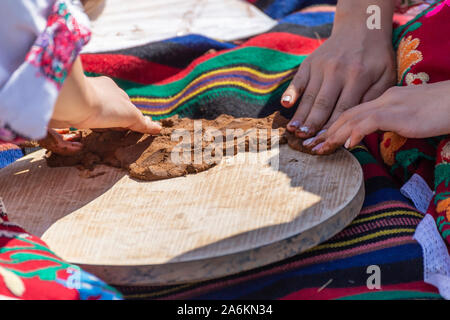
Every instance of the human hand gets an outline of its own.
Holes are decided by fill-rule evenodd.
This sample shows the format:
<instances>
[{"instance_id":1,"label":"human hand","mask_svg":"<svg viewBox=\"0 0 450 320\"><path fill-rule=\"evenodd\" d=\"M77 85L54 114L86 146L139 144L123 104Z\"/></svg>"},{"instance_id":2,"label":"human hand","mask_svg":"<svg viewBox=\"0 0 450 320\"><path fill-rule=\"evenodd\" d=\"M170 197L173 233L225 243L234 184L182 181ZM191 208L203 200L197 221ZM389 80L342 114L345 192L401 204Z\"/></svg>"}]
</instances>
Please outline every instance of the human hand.
<instances>
[{"instance_id":1,"label":"human hand","mask_svg":"<svg viewBox=\"0 0 450 320\"><path fill-rule=\"evenodd\" d=\"M68 156L78 153L82 149L82 145L79 141L81 137L79 133L70 132L69 129L48 129L46 137L38 141L38 142L41 147L61 155Z\"/></svg>"},{"instance_id":2,"label":"human hand","mask_svg":"<svg viewBox=\"0 0 450 320\"><path fill-rule=\"evenodd\" d=\"M80 129L92 129L113 128L117 130L131 130L143 133L158 134L162 126L142 114L131 102L127 94L116 85L112 79L105 77L88 78L84 75L81 63L78 57L73 66L70 75L66 80L56 102L49 128L65 128L74 127ZM78 152L83 147L72 134L67 135L67 130L55 130L49 129L47 137L39 142L41 146L60 154L69 155Z\"/></svg>"},{"instance_id":3,"label":"human hand","mask_svg":"<svg viewBox=\"0 0 450 320\"><path fill-rule=\"evenodd\" d=\"M122 128L143 133L154 134L159 133L161 126L157 123L152 121L151 118L143 116L141 112L134 106L125 92L117 86L113 80L107 77L86 77L84 81L88 92L84 101L76 101L81 99L73 96L76 90L72 90L67 92L62 91L59 98L65 101L58 108L58 103L49 126L55 128L61 128L74 127L79 129L96 128ZM72 80L66 79L70 82Z\"/></svg>"},{"instance_id":4,"label":"human hand","mask_svg":"<svg viewBox=\"0 0 450 320\"><path fill-rule=\"evenodd\" d=\"M387 131L392 131L406 138L424 138L442 135L450 133L450 81L437 82L439 83L418 85L403 87L392 87L377 99L362 104L344 112L339 118L329 129L312 140L303 142L317 154L329 154L344 144L346 148L351 148L357 145L367 135L378 130Z\"/></svg>"},{"instance_id":5,"label":"human hand","mask_svg":"<svg viewBox=\"0 0 450 320\"><path fill-rule=\"evenodd\" d=\"M331 37L327 40L301 64L297 73L282 97L281 103L284 107L289 108L295 105L296 101L300 99L298 109L286 128L302 139L313 137L319 130L329 128L344 111L360 103L369 101L378 97L396 82L396 66L393 48L391 42L391 33L387 31L392 29L392 22L386 13L385 25L382 30L369 30L365 28L367 7L363 0L359 3L353 3L353 7L341 9L343 17L336 16L335 26ZM352 3L342 2L341 7ZM359 6L358 13L354 13L355 7ZM379 5L389 5L385 2ZM386 7L386 11L392 10Z\"/></svg>"}]
</instances>

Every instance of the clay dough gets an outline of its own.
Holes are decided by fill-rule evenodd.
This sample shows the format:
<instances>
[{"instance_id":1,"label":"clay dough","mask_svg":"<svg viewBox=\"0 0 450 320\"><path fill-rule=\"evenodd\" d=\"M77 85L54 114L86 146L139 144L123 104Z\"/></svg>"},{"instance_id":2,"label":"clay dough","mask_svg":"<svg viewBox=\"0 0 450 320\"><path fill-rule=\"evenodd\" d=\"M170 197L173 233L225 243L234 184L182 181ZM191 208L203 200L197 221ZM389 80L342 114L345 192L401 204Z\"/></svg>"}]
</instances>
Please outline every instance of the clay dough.
<instances>
[{"instance_id":1,"label":"clay dough","mask_svg":"<svg viewBox=\"0 0 450 320\"><path fill-rule=\"evenodd\" d=\"M256 152L261 148L257 143L263 142L267 145L266 149L270 149L274 137L278 137L279 144L288 144L291 148L304 152L309 152L302 147L302 140L284 129L289 120L277 113L265 118L237 118L227 115L222 115L213 120L196 120L175 116L161 120L162 127L161 134L154 136L128 131L103 131L81 130L81 141L83 148L80 153L70 156L63 156L47 151L46 156L47 163L50 167L71 166L92 170L97 164L103 164L128 170L130 176L141 180L150 181L178 177L207 170L218 163L213 161L216 156L218 160L223 155L234 155L238 152L245 151L252 151L249 146L258 146ZM212 160L206 161L201 157L196 161L195 154L201 154L208 151ZM181 163L178 159L175 163L172 156L175 147L181 159L189 159ZM278 129L278 135L270 136L276 132L272 129ZM221 140L215 140L215 136L221 136Z\"/></svg>"}]
</instances>

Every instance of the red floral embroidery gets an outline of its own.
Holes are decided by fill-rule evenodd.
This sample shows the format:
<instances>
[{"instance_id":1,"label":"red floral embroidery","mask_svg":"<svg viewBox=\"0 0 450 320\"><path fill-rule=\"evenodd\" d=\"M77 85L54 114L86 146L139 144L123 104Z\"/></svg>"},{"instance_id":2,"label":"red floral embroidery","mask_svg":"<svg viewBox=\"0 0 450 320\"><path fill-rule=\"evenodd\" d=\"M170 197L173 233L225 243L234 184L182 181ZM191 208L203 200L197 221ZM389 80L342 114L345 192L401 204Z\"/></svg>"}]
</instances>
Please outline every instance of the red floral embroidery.
<instances>
[{"instance_id":1,"label":"red floral embroidery","mask_svg":"<svg viewBox=\"0 0 450 320\"><path fill-rule=\"evenodd\" d=\"M70 70L72 65L82 48L90 40L90 30L79 24L69 11L66 3L62 0L57 0L53 7L52 12L48 18L46 29L38 38L32 47L26 58L27 61L40 69L41 74L54 83L60 89Z\"/></svg>"}]
</instances>

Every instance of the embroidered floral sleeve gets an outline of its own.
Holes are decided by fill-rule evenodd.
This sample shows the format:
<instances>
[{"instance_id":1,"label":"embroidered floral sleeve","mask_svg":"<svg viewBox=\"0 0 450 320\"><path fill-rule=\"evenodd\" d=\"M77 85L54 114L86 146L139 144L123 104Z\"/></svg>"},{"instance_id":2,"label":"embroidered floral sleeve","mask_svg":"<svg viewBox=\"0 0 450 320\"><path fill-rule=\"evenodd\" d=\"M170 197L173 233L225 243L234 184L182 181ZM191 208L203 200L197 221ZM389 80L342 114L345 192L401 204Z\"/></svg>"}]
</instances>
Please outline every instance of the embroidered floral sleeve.
<instances>
[{"instance_id":1,"label":"embroidered floral sleeve","mask_svg":"<svg viewBox=\"0 0 450 320\"><path fill-rule=\"evenodd\" d=\"M35 76L44 76L48 81L52 81L58 89L60 89L73 63L84 45L89 41L90 33L89 29L77 22L72 14L69 12L67 4L63 1L57 1L54 6L53 11L48 18L47 26L45 30L36 41L27 55L25 60L40 70Z\"/></svg>"},{"instance_id":2,"label":"embroidered floral sleeve","mask_svg":"<svg viewBox=\"0 0 450 320\"><path fill-rule=\"evenodd\" d=\"M51 117L58 94L75 60L83 47L90 40L90 34L88 18L70 0L56 0L47 19L47 24L44 31L38 36L25 58L24 62L18 67L0 90L0 140L7 141L17 141L21 136L33 139L43 138L46 134L46 127Z\"/></svg>"}]
</instances>

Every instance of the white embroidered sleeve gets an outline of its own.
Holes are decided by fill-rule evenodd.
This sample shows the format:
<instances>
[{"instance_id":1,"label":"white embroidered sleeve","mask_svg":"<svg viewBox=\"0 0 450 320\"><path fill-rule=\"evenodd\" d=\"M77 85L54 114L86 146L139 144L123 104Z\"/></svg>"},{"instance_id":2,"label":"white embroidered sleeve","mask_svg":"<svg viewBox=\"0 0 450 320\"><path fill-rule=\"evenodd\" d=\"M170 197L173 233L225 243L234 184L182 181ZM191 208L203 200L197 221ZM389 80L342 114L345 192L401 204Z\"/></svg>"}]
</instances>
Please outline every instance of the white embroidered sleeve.
<instances>
[{"instance_id":1,"label":"white embroidered sleeve","mask_svg":"<svg viewBox=\"0 0 450 320\"><path fill-rule=\"evenodd\" d=\"M0 51L0 140L12 141L19 135L34 139L42 138L46 135L47 125L51 117L59 91L70 70L73 63L84 45L88 42L90 35L88 19L77 5L78 1L60 0L3 0L0 4L0 43L2 47Z\"/></svg>"}]
</instances>

